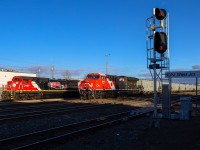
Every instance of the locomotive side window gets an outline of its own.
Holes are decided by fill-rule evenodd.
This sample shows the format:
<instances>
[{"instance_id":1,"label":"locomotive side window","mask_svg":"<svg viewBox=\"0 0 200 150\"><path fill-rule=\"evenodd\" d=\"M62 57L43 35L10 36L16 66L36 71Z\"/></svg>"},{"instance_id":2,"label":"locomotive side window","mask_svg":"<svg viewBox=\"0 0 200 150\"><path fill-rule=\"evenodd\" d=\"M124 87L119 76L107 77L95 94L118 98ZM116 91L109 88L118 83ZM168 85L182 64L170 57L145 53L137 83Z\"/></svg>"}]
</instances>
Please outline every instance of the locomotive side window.
<instances>
[{"instance_id":1,"label":"locomotive side window","mask_svg":"<svg viewBox=\"0 0 200 150\"><path fill-rule=\"evenodd\" d=\"M98 75L88 75L87 78L92 79L98 80L97 79L100 77Z\"/></svg>"},{"instance_id":2,"label":"locomotive side window","mask_svg":"<svg viewBox=\"0 0 200 150\"><path fill-rule=\"evenodd\" d=\"M105 80L105 76L102 76L101 79L104 80Z\"/></svg>"},{"instance_id":3,"label":"locomotive side window","mask_svg":"<svg viewBox=\"0 0 200 150\"><path fill-rule=\"evenodd\" d=\"M97 74L95 77L94 75L94 79L99 79L99 76Z\"/></svg>"}]
</instances>

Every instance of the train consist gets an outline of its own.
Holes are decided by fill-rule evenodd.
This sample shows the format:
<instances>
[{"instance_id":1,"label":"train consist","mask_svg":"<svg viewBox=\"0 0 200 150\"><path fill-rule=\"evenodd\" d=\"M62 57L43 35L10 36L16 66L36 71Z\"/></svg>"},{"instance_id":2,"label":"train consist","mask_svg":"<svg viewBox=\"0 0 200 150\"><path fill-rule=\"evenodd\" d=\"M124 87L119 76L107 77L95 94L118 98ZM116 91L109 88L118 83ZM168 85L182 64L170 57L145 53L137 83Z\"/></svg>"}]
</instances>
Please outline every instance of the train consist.
<instances>
[{"instance_id":1,"label":"train consist","mask_svg":"<svg viewBox=\"0 0 200 150\"><path fill-rule=\"evenodd\" d=\"M97 73L91 73L86 76L86 78L79 82L79 89L80 97L81 99L100 98L110 97L127 96L131 96L141 94L149 94L154 92L154 83L152 80L140 79L137 78L124 76L108 75ZM190 84L172 83L171 91L174 92L182 92L195 91L196 86L194 84ZM161 82L157 82L157 91L160 92L162 91L162 87Z\"/></svg>"},{"instance_id":2,"label":"train consist","mask_svg":"<svg viewBox=\"0 0 200 150\"><path fill-rule=\"evenodd\" d=\"M13 99L17 100L32 99L50 98L67 97L65 96L69 97L77 95L78 97L78 84L79 80L74 80L56 79L58 80L53 79L36 77L16 76L15 75L12 79L12 81L8 81L6 87L5 86L2 92L2 99Z\"/></svg>"},{"instance_id":3,"label":"train consist","mask_svg":"<svg viewBox=\"0 0 200 150\"><path fill-rule=\"evenodd\" d=\"M112 97L116 97L120 95L127 95L134 94L142 92L142 90L141 86L137 86L137 83L138 79L133 77L119 76L111 75L107 75L99 73L91 73L87 75L86 78L79 82L79 88L80 98L82 99L99 98Z\"/></svg>"},{"instance_id":4,"label":"train consist","mask_svg":"<svg viewBox=\"0 0 200 150\"><path fill-rule=\"evenodd\" d=\"M70 97L76 97L80 96L81 99L99 98L103 98L123 96L129 96L141 94L146 94L153 93L154 89L154 84L152 80L140 79L133 77L121 76L111 75L107 75L99 73L90 73L82 80L49 79L49 78L30 77L20 76L16 76L12 78L12 81L8 81L2 92L2 99L14 99L18 100L31 99L52 98L56 98L61 97L61 98ZM193 84L186 84L172 83L171 91L174 92L195 91L196 86ZM157 91L161 91L161 83L157 81Z\"/></svg>"}]
</instances>

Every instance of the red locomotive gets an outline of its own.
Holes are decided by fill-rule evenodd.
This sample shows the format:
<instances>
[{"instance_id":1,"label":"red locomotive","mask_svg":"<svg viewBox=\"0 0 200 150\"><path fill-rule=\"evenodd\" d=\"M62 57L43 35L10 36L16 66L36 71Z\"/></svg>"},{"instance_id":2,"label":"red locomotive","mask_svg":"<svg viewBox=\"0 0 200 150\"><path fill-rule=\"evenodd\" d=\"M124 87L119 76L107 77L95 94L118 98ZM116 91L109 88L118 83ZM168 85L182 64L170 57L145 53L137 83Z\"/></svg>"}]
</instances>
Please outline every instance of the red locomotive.
<instances>
[{"instance_id":1,"label":"red locomotive","mask_svg":"<svg viewBox=\"0 0 200 150\"><path fill-rule=\"evenodd\" d=\"M79 89L82 90L86 89L91 90L113 90L115 89L115 85L114 82L109 80L106 76L106 75L98 73L91 73L87 75L86 78L79 83Z\"/></svg>"},{"instance_id":2,"label":"red locomotive","mask_svg":"<svg viewBox=\"0 0 200 150\"><path fill-rule=\"evenodd\" d=\"M7 90L11 91L14 90L25 90L36 91L41 90L40 88L32 78L30 77L28 77L16 76L12 78L12 81L8 81L7 84Z\"/></svg>"},{"instance_id":3,"label":"red locomotive","mask_svg":"<svg viewBox=\"0 0 200 150\"><path fill-rule=\"evenodd\" d=\"M12 78L12 81L8 81L7 84L6 88L2 93L2 99L14 99L18 100L31 99L50 98L62 97L69 96L73 96L77 95L78 97L78 81L80 80L76 80L54 79L44 78L34 77L16 76ZM69 95L69 90L70 92L71 95Z\"/></svg>"},{"instance_id":4,"label":"red locomotive","mask_svg":"<svg viewBox=\"0 0 200 150\"><path fill-rule=\"evenodd\" d=\"M82 99L98 98L109 97L115 97L120 95L123 96L123 95L139 93L141 92L140 88L138 88L137 83L138 79L133 77L120 76L108 75L103 74L99 73L89 73L84 80L80 81L78 86L81 100Z\"/></svg>"}]
</instances>

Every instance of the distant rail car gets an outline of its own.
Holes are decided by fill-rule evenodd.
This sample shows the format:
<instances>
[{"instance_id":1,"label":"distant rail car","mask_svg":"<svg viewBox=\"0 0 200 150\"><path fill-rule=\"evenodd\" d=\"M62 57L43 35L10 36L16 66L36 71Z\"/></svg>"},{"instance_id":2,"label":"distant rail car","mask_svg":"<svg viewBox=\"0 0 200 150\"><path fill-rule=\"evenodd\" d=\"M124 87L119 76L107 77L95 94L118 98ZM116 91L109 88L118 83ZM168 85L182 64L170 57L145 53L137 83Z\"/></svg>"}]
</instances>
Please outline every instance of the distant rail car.
<instances>
[{"instance_id":1,"label":"distant rail car","mask_svg":"<svg viewBox=\"0 0 200 150\"><path fill-rule=\"evenodd\" d=\"M8 81L7 84L6 88L2 91L2 99L8 100L11 99L19 100L32 99L52 98L62 98L69 97L78 96L78 84L79 80L74 80L56 79L58 80L52 79L46 78L32 77L20 76L16 76L12 78L12 81Z\"/></svg>"}]
</instances>

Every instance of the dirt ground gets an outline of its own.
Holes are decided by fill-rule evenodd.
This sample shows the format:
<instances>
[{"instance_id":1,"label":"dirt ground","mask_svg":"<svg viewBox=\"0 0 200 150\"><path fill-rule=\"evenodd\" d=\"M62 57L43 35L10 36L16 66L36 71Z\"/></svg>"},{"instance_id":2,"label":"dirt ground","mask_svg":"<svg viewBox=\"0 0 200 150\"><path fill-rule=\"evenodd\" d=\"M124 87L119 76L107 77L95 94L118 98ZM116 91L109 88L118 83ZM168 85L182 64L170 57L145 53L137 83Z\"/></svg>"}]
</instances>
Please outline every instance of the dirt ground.
<instances>
[{"instance_id":1,"label":"dirt ground","mask_svg":"<svg viewBox=\"0 0 200 150\"><path fill-rule=\"evenodd\" d=\"M194 116L187 120L182 121L178 120L174 120L164 119L160 120L160 128L150 128L146 129L143 138L145 142L146 147L150 147L147 149L154 150L160 149L165 150L170 150L174 149L179 150L199 150L200 148L200 116Z\"/></svg>"},{"instance_id":2,"label":"dirt ground","mask_svg":"<svg viewBox=\"0 0 200 150\"><path fill-rule=\"evenodd\" d=\"M137 118L131 121L124 122L120 124L96 131L87 134L75 139L67 140L66 142L57 144L46 148L46 146L40 149L49 149L58 150L62 149L77 150L200 150L200 110L198 109L193 109L191 116L189 120L169 119L157 119L157 128L151 126L152 120L151 116L145 116L141 118ZM143 107L148 106L152 106L152 102L148 100L144 101L120 100L115 100L115 101L107 99L108 100L95 100L89 101L71 100L71 102L76 103L92 103L107 103L129 105ZM196 107L193 105L194 108Z\"/></svg>"},{"instance_id":3,"label":"dirt ground","mask_svg":"<svg viewBox=\"0 0 200 150\"><path fill-rule=\"evenodd\" d=\"M200 150L200 116L195 116L186 121L163 119L159 120L160 125L158 128L154 128L150 127L151 120L149 117L139 118L135 120L117 125L88 134L77 139L71 140L64 144L58 145L50 148L55 149L67 149L74 150L72 149L81 150Z\"/></svg>"},{"instance_id":4,"label":"dirt ground","mask_svg":"<svg viewBox=\"0 0 200 150\"><path fill-rule=\"evenodd\" d=\"M157 128L151 126L152 120L151 116L146 116L142 118L138 118L134 120L122 123L118 125L112 126L111 127L90 133L77 139L71 140L52 147L49 149L64 149L97 150L158 150L200 150L200 112L195 110L194 109L189 120L169 119L159 119L156 121L158 124ZM152 105L147 100L146 102L138 103L137 101L137 105L142 107ZM124 100L123 105L136 105L133 101ZM102 103L111 103L112 100L104 100ZM115 103L123 103L120 101L115 101ZM96 101L97 104L102 102L100 101Z\"/></svg>"}]
</instances>

